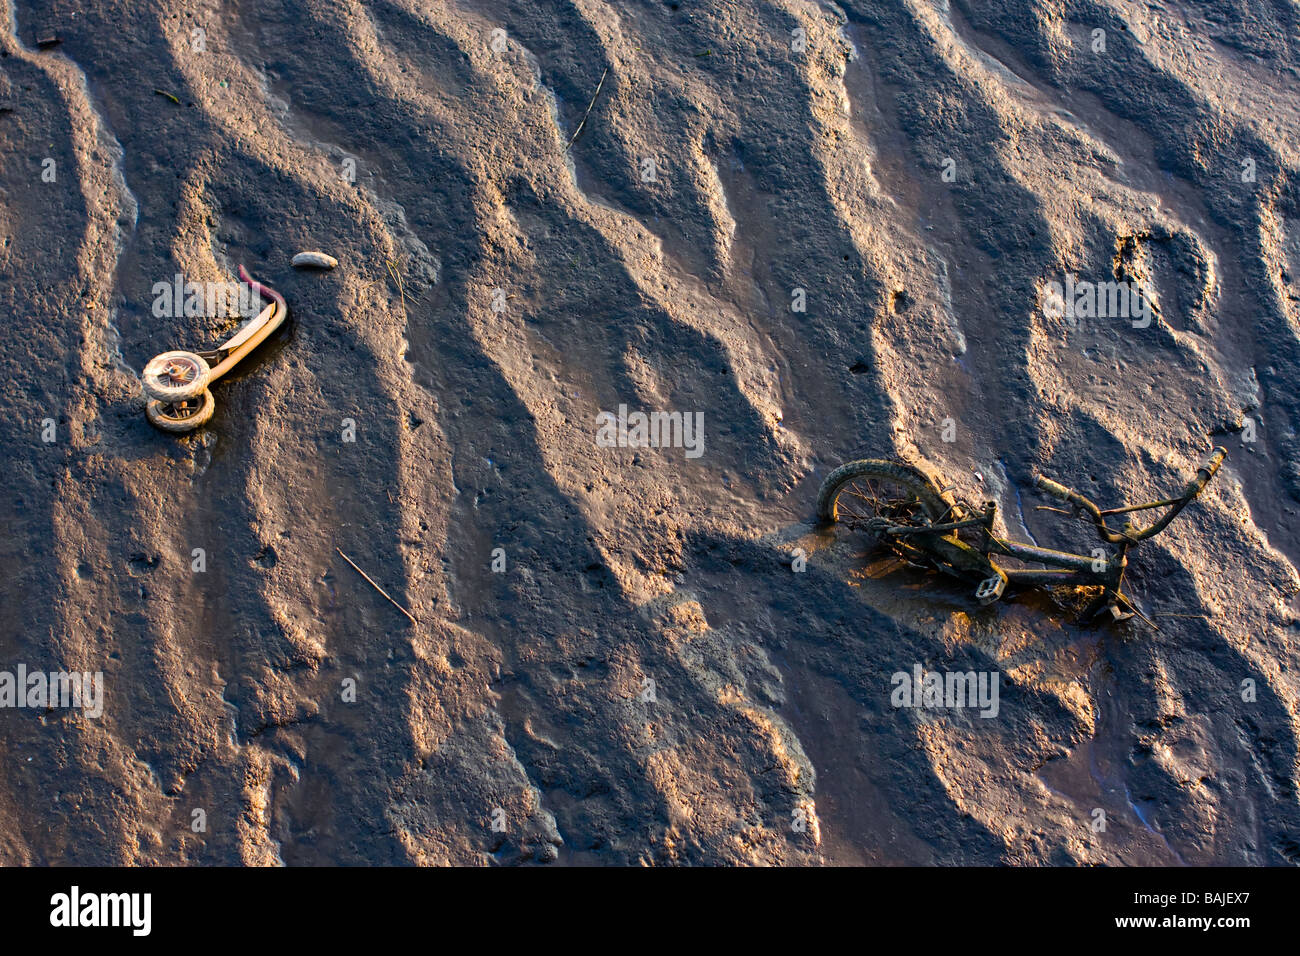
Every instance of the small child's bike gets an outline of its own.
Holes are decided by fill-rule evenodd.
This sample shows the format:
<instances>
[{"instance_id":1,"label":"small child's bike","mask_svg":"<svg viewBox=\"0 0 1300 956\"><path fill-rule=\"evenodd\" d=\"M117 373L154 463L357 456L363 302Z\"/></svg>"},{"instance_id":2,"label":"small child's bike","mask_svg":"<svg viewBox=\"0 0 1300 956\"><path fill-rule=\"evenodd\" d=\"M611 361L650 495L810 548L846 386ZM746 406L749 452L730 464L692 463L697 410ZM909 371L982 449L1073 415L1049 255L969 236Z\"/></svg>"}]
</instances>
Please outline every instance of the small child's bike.
<instances>
[{"instance_id":1,"label":"small child's bike","mask_svg":"<svg viewBox=\"0 0 1300 956\"><path fill-rule=\"evenodd\" d=\"M198 428L211 418L215 410L215 401L208 388L249 354L281 325L288 313L287 304L281 294L251 278L241 264L238 271L239 277L257 293L272 300L258 316L247 323L230 339L212 351L194 352L179 350L162 353L149 361L142 372L142 386L147 397L146 414L152 425L169 432L185 432Z\"/></svg>"},{"instance_id":2,"label":"small child's bike","mask_svg":"<svg viewBox=\"0 0 1300 956\"><path fill-rule=\"evenodd\" d=\"M1009 585L1098 587L1102 590L1080 615L1081 623L1104 611L1115 621L1141 614L1121 588L1130 548L1159 533L1205 488L1228 454L1224 448L1216 447L1178 496L1149 503L1104 510L1079 493L1038 474L1035 484L1039 490L1071 506L1070 510L1043 508L1091 521L1104 545L1088 557L999 538L993 531L997 503L990 501L977 508L952 497L935 476L916 466L897 461L869 459L845 463L829 474L818 492L817 513L823 523L839 522L861 531L908 563L942 572L977 585L973 596L984 606L1001 598ZM1137 528L1128 517L1118 529L1107 526L1107 517L1163 507L1169 509L1147 528ZM1003 568L997 560L1005 556L1043 567Z\"/></svg>"}]
</instances>

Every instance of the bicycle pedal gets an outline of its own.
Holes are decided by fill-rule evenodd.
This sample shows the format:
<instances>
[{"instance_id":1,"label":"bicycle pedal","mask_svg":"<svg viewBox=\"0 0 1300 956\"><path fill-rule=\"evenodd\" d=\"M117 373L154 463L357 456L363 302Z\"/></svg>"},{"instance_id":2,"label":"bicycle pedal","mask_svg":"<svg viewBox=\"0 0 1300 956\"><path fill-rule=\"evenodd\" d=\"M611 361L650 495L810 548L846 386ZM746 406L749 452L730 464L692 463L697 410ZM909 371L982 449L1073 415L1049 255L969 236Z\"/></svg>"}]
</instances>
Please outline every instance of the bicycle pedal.
<instances>
[{"instance_id":1,"label":"bicycle pedal","mask_svg":"<svg viewBox=\"0 0 1300 956\"><path fill-rule=\"evenodd\" d=\"M982 581L976 590L975 596L981 605L988 605L998 600L1004 592L1007 580L1001 576L992 576Z\"/></svg>"}]
</instances>

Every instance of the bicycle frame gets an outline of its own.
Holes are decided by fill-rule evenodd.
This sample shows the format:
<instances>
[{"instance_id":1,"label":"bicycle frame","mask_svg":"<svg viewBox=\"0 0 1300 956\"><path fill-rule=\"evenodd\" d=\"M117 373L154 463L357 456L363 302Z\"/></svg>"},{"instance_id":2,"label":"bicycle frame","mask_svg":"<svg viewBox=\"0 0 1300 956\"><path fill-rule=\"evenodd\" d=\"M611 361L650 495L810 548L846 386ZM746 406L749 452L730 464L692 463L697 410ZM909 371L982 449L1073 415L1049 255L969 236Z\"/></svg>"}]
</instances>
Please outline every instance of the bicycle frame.
<instances>
[{"instance_id":1,"label":"bicycle frame","mask_svg":"<svg viewBox=\"0 0 1300 956\"><path fill-rule=\"evenodd\" d=\"M996 504L989 501L978 515L964 519L959 506L955 511L958 520L924 526L887 526L880 529L900 553L926 557L946 572L962 578L980 578L975 597L984 605L1000 599L1008 584L1100 586L1103 592L1080 616L1085 620L1106 607L1117 620L1141 612L1121 590L1129 548L1161 532L1204 488L1227 456L1226 448L1216 447L1178 497L1148 503L1104 510L1079 493L1038 474L1035 483L1040 490L1072 506L1071 514L1091 519L1102 542L1118 546L1110 557L1075 554L1002 539L993 534ZM1146 529L1138 529L1128 517L1119 531L1108 527L1106 517L1163 507L1170 509ZM1047 567L1002 569L993 558L1004 556ZM981 540L975 545L962 541L956 532L969 529L981 532Z\"/></svg>"},{"instance_id":2,"label":"bicycle frame","mask_svg":"<svg viewBox=\"0 0 1300 956\"><path fill-rule=\"evenodd\" d=\"M196 353L206 361L212 369L209 380L213 383L229 371L275 331L282 323L288 312L287 304L280 293L251 278L244 267L239 265L239 277L259 294L269 297L272 301L253 319L240 328L233 337L213 350Z\"/></svg>"}]
</instances>

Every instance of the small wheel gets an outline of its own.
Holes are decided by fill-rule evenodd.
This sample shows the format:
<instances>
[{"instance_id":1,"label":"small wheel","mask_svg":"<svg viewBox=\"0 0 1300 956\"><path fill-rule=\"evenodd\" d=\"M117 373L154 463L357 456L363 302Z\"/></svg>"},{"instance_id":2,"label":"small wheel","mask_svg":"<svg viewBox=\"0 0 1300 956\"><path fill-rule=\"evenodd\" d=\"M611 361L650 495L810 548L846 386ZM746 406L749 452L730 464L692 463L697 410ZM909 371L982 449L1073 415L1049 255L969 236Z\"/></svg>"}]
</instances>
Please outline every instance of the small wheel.
<instances>
[{"instance_id":1,"label":"small wheel","mask_svg":"<svg viewBox=\"0 0 1300 956\"><path fill-rule=\"evenodd\" d=\"M150 400L146 407L146 414L150 423L165 431L179 433L190 431L199 427L211 419L215 410L215 399L210 391L205 391L198 397L174 403L166 403L156 400Z\"/></svg>"},{"instance_id":2,"label":"small wheel","mask_svg":"<svg viewBox=\"0 0 1300 956\"><path fill-rule=\"evenodd\" d=\"M842 465L828 475L819 492L817 505L818 517L825 522L841 521L865 530L878 541L884 528L894 525L919 527L950 520L953 509L943 498L932 479L921 470L905 464L881 460L859 460Z\"/></svg>"},{"instance_id":3,"label":"small wheel","mask_svg":"<svg viewBox=\"0 0 1300 956\"><path fill-rule=\"evenodd\" d=\"M195 398L206 390L210 379L211 371L206 361L198 355L188 351L169 351L155 357L146 364L142 374L142 385L147 396L163 403L173 403Z\"/></svg>"}]
</instances>

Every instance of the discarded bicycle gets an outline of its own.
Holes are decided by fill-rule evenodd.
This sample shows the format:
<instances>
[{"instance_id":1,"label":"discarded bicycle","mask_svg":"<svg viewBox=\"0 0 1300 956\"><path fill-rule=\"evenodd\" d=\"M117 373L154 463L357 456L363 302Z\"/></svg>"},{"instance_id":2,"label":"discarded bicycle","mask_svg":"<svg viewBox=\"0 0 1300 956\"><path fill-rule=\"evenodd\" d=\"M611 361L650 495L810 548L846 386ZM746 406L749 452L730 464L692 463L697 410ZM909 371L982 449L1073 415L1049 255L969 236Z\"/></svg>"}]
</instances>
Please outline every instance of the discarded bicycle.
<instances>
[{"instance_id":1,"label":"discarded bicycle","mask_svg":"<svg viewBox=\"0 0 1300 956\"><path fill-rule=\"evenodd\" d=\"M1117 622L1137 614L1150 623L1121 589L1129 551L1140 542L1158 535L1207 486L1228 454L1223 447L1215 447L1179 497L1103 510L1082 494L1038 474L1035 487L1071 506L1071 510L1043 509L1091 520L1102 542L1115 547L1108 557L1103 549L1090 556L1063 552L999 538L993 531L997 503L990 501L977 508L951 496L935 476L916 466L896 461L871 459L849 462L835 469L822 484L817 501L818 517L824 522L840 522L863 532L910 564L933 569L976 584L975 597L983 606L999 600L1009 586L1096 586L1103 590L1078 616L1083 623L1104 610ZM1108 526L1105 518L1164 507L1170 509L1151 525L1140 529L1128 517L1118 530ZM1004 556L1044 566L1040 568L1003 568L996 559Z\"/></svg>"},{"instance_id":2,"label":"discarded bicycle","mask_svg":"<svg viewBox=\"0 0 1300 956\"><path fill-rule=\"evenodd\" d=\"M198 428L211 418L215 410L215 401L208 387L229 371L281 325L289 310L282 294L252 279L241 264L238 276L256 292L272 300L257 317L248 322L230 339L214 350L201 352L179 350L162 353L149 361L142 372L142 385L148 400L146 411L148 420L158 428L172 432L184 432Z\"/></svg>"}]
</instances>

